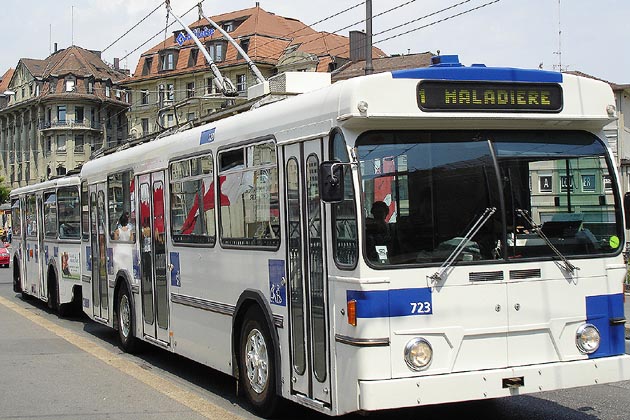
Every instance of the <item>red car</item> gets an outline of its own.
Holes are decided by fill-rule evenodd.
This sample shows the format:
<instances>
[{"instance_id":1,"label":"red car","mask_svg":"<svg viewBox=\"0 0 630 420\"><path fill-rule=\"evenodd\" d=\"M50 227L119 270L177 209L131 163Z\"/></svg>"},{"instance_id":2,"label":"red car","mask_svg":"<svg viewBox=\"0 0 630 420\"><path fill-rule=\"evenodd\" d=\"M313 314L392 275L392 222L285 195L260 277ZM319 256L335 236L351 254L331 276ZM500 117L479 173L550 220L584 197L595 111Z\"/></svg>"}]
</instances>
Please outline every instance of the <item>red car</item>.
<instances>
[{"instance_id":1,"label":"red car","mask_svg":"<svg viewBox=\"0 0 630 420\"><path fill-rule=\"evenodd\" d=\"M0 266L7 267L9 267L10 259L10 254L9 250L5 247L1 247L3 248L0 248Z\"/></svg>"}]
</instances>

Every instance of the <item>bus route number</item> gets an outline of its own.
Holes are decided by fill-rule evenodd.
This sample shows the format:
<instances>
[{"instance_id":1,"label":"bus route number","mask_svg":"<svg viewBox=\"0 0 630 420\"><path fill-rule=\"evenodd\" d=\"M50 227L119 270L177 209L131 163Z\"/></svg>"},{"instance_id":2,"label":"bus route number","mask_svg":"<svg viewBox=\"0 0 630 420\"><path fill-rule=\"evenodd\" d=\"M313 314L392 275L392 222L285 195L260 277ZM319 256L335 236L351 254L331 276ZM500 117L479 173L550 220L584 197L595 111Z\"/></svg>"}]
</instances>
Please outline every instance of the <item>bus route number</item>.
<instances>
[{"instance_id":1,"label":"bus route number","mask_svg":"<svg viewBox=\"0 0 630 420\"><path fill-rule=\"evenodd\" d=\"M426 301L424 302L410 302L411 310L411 314L427 314L432 313L431 302Z\"/></svg>"}]
</instances>

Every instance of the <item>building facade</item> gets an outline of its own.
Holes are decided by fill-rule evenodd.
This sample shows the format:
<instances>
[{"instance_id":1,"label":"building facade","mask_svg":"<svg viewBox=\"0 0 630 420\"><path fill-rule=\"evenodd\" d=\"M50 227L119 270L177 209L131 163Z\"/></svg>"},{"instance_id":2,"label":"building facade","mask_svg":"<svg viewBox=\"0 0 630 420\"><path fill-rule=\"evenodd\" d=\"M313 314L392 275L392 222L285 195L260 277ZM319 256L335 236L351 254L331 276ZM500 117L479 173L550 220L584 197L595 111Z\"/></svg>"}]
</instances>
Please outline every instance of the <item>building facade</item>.
<instances>
[{"instance_id":1,"label":"building facade","mask_svg":"<svg viewBox=\"0 0 630 420\"><path fill-rule=\"evenodd\" d=\"M203 54L183 29L175 30L170 37L142 54L132 77L124 81L123 85L132 92L132 105L128 114L131 139L149 139L164 130L190 122L200 123L209 115L227 105L246 101L248 88L258 82L244 59L230 43L203 18L190 25L223 75L231 80L238 91L238 96L229 98L214 84L214 75ZM350 43L347 37L316 31L298 20L279 16L264 10L258 6L252 8L210 17L237 42L257 66L265 78L288 71L309 71L330 72L347 62L350 56ZM373 48L374 57L386 56L380 49Z\"/></svg>"},{"instance_id":2,"label":"building facade","mask_svg":"<svg viewBox=\"0 0 630 420\"><path fill-rule=\"evenodd\" d=\"M0 172L11 189L42 181L80 167L91 155L100 149L122 143L127 138L127 127L126 112L129 105L128 94L118 83L129 74L108 65L101 60L99 52L72 46L66 49L57 51L44 60L23 58L18 63L5 91L1 92L4 100L0 105Z\"/></svg>"}]
</instances>

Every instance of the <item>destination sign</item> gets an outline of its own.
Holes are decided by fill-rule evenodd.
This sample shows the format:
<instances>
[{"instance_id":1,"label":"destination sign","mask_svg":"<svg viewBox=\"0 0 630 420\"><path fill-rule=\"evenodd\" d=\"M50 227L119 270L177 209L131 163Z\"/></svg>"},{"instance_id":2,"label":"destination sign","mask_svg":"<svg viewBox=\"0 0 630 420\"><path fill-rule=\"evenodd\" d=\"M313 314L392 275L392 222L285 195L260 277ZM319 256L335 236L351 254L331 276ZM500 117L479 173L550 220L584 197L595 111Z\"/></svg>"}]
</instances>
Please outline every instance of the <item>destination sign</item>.
<instances>
[{"instance_id":1,"label":"destination sign","mask_svg":"<svg viewBox=\"0 0 630 420\"><path fill-rule=\"evenodd\" d=\"M431 112L444 111L492 112L560 112L563 107L563 98L561 86L557 84L525 83L474 82L425 80L419 83L417 89L417 99L420 109Z\"/></svg>"}]
</instances>

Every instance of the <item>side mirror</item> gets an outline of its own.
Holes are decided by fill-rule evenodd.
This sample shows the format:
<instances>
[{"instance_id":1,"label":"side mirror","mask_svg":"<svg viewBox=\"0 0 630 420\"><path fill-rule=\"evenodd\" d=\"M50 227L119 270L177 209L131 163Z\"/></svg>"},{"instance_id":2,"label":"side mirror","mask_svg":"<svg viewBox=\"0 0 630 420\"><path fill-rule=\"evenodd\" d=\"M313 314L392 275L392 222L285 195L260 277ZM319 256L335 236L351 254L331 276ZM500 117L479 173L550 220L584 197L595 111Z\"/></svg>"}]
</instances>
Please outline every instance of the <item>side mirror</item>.
<instances>
[{"instance_id":1,"label":"side mirror","mask_svg":"<svg viewBox=\"0 0 630 420\"><path fill-rule=\"evenodd\" d=\"M630 192L626 192L624 196L623 203L624 211L625 223L625 227L626 229L630 229Z\"/></svg>"},{"instance_id":2,"label":"side mirror","mask_svg":"<svg viewBox=\"0 0 630 420\"><path fill-rule=\"evenodd\" d=\"M320 164L319 179L319 184L321 200L327 203L334 203L343 201L344 191L344 183L343 166L344 164L338 161L327 161Z\"/></svg>"}]
</instances>

